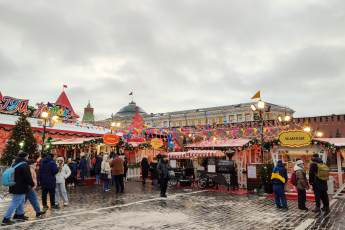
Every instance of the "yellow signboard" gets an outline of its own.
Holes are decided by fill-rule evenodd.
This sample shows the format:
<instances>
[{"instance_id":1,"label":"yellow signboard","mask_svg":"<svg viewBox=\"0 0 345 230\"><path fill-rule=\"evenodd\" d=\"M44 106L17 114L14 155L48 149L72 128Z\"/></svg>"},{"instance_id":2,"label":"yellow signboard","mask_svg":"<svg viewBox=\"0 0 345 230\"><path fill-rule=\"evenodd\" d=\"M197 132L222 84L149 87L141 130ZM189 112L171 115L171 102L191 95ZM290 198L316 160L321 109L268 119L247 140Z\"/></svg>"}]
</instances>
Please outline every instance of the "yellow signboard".
<instances>
[{"instance_id":1,"label":"yellow signboard","mask_svg":"<svg viewBox=\"0 0 345 230\"><path fill-rule=\"evenodd\" d=\"M302 131L303 130L292 130L290 131L284 131L280 133L279 138L279 139L281 146L292 147L301 147L310 145L312 140L312 135L311 137L310 133Z\"/></svg>"},{"instance_id":2,"label":"yellow signboard","mask_svg":"<svg viewBox=\"0 0 345 230\"><path fill-rule=\"evenodd\" d=\"M157 149L158 149L163 146L163 141L161 139L157 138L153 138L151 141L151 144L152 148Z\"/></svg>"}]
</instances>

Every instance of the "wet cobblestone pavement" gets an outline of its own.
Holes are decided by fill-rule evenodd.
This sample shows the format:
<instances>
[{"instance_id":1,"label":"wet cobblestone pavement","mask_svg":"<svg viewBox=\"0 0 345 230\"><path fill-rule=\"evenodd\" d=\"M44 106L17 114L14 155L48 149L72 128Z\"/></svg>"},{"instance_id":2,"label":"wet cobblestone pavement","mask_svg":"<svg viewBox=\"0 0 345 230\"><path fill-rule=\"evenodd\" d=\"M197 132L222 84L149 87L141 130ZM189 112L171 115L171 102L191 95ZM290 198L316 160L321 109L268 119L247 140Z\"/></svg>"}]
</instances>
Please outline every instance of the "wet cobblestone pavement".
<instances>
[{"instance_id":1,"label":"wet cobblestone pavement","mask_svg":"<svg viewBox=\"0 0 345 230\"><path fill-rule=\"evenodd\" d=\"M112 191L108 193L101 193L101 186L79 187L70 191L70 206L54 211L48 211L44 219L36 219L31 208L27 204L27 214L31 219L24 223L19 223L9 227L0 227L4 229L77 229L117 229L121 230L132 229L201 229L286 229L294 229L298 226L302 229L345 229L345 201L339 201L335 203L330 214L326 216L298 210L295 201L289 202L289 211L285 212L275 209L272 200L256 196L240 196L221 193L183 189L169 191L167 199L159 198L159 192L150 185L143 187L139 182L127 183L125 194L117 195ZM2 216L7 205L2 202L0 210ZM313 204L308 203L311 211Z\"/></svg>"}]
</instances>

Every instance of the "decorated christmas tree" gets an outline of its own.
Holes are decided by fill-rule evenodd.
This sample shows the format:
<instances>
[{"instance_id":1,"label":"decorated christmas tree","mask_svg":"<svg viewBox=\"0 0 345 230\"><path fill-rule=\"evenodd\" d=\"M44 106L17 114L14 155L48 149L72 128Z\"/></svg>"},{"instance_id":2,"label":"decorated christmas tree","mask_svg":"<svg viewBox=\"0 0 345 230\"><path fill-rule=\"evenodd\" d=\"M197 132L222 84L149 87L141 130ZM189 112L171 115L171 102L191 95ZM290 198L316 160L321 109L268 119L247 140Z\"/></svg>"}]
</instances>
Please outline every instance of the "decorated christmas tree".
<instances>
[{"instance_id":1,"label":"decorated christmas tree","mask_svg":"<svg viewBox=\"0 0 345 230\"><path fill-rule=\"evenodd\" d=\"M29 154L29 158L32 159L36 160L37 159L39 155L37 149L37 143L35 138L34 138L30 123L27 121L25 116L21 116L17 121L12 131L12 133L9 140L7 144L4 152L0 159L2 164L7 165L11 165L13 160L17 157L19 151L22 150L28 153Z\"/></svg>"},{"instance_id":2,"label":"decorated christmas tree","mask_svg":"<svg viewBox=\"0 0 345 230\"><path fill-rule=\"evenodd\" d=\"M135 116L134 114L133 120L130 126L129 125L129 129L143 129L144 127L144 122L142 117L138 111L137 109Z\"/></svg>"}]
</instances>

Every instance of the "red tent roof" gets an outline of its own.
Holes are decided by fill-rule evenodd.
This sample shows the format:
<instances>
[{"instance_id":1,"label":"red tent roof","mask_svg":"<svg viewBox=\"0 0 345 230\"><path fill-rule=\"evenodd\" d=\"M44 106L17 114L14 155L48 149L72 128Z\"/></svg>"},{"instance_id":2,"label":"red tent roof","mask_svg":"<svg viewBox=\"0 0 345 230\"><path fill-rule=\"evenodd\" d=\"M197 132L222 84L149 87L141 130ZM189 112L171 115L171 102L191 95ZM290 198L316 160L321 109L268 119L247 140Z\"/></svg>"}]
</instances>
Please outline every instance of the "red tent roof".
<instances>
[{"instance_id":1,"label":"red tent roof","mask_svg":"<svg viewBox=\"0 0 345 230\"><path fill-rule=\"evenodd\" d=\"M62 91L60 95L55 103L56 104L62 106L63 106L69 109L75 118L79 118L79 116L74 112L73 107L72 107L70 102L65 92L66 91Z\"/></svg>"}]
</instances>

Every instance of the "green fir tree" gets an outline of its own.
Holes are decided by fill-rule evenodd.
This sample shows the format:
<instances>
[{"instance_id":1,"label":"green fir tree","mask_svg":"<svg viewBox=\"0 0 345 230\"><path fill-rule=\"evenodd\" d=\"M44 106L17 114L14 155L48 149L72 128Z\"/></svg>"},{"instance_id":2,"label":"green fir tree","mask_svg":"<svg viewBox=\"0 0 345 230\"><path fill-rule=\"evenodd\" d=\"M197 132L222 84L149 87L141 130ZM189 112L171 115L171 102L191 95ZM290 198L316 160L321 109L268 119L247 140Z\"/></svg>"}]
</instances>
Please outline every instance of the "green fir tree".
<instances>
[{"instance_id":1,"label":"green fir tree","mask_svg":"<svg viewBox=\"0 0 345 230\"><path fill-rule=\"evenodd\" d=\"M3 165L11 165L13 161L17 156L19 151L22 150L28 153L30 159L36 160L39 156L37 148L37 143L32 131L30 123L26 119L26 118L23 114L17 121L13 128L11 136L7 144L4 152L0 160Z\"/></svg>"}]
</instances>

